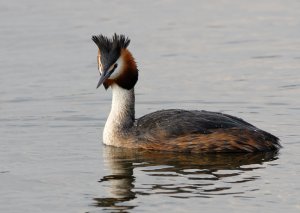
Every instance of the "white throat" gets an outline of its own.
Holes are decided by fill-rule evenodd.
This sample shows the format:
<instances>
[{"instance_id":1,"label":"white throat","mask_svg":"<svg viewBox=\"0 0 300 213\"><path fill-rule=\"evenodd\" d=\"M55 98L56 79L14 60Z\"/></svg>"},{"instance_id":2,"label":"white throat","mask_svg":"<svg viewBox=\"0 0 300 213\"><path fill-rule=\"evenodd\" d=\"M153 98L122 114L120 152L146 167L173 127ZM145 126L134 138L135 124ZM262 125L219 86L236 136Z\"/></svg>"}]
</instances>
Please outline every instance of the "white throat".
<instances>
[{"instance_id":1,"label":"white throat","mask_svg":"<svg viewBox=\"0 0 300 213\"><path fill-rule=\"evenodd\" d=\"M134 89L128 90L122 88L116 84L111 85L112 91L112 104L110 113L105 125L103 135L103 142L108 145L112 145L116 146L121 137L126 135L132 126L134 122L135 117L135 111L134 106L135 104Z\"/></svg>"}]
</instances>

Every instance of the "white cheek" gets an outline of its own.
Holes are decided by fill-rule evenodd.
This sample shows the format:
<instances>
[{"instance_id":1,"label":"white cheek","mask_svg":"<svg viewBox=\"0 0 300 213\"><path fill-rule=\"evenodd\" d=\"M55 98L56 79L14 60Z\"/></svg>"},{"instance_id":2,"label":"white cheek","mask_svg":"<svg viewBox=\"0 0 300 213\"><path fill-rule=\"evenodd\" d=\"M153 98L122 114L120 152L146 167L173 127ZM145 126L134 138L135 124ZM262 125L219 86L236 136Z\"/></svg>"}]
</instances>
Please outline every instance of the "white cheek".
<instances>
[{"instance_id":1,"label":"white cheek","mask_svg":"<svg viewBox=\"0 0 300 213\"><path fill-rule=\"evenodd\" d=\"M103 72L102 65L100 60L100 56L98 56L98 70L100 74L101 76Z\"/></svg>"},{"instance_id":2,"label":"white cheek","mask_svg":"<svg viewBox=\"0 0 300 213\"><path fill-rule=\"evenodd\" d=\"M117 68L116 68L109 78L110 79L114 79L118 77L121 73L122 72L123 64L124 63L122 58L120 57L116 62L116 64L118 64Z\"/></svg>"},{"instance_id":3,"label":"white cheek","mask_svg":"<svg viewBox=\"0 0 300 213\"><path fill-rule=\"evenodd\" d=\"M98 69L101 76L103 72L103 67L101 63L99 63L99 66Z\"/></svg>"}]
</instances>

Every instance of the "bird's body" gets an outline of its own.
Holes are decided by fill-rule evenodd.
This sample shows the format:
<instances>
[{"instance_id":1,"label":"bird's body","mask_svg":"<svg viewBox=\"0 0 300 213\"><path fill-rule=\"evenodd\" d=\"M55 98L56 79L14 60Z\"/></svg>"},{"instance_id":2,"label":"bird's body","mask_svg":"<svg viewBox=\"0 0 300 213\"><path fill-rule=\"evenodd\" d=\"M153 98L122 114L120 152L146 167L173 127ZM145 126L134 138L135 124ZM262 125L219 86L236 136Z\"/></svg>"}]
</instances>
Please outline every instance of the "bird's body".
<instances>
[{"instance_id":1,"label":"bird's body","mask_svg":"<svg viewBox=\"0 0 300 213\"><path fill-rule=\"evenodd\" d=\"M104 144L120 147L135 148L164 151L189 152L201 153L202 152L244 152L267 151L275 150L280 148L280 146L278 138L246 122L239 118L229 115L215 112L201 111L190 111L177 109L163 110L157 111L146 115L138 119L135 119L135 104L134 87L137 81L138 75L136 64L130 52L126 49L129 43L129 39L115 34L113 38L109 39L101 35L92 37L99 48L98 59L99 69L101 76L98 86L104 84L105 88L111 87L113 94L111 111L104 128L103 137Z\"/></svg>"}]
</instances>

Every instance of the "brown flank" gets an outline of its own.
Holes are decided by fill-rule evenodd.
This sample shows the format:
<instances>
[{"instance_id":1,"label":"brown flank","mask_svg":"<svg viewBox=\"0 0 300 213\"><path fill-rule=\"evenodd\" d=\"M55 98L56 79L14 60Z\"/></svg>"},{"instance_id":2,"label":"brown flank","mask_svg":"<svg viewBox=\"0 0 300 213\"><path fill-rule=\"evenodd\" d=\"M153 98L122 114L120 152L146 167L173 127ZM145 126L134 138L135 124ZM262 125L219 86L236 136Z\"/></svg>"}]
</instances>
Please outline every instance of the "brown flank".
<instances>
[{"instance_id":1,"label":"brown flank","mask_svg":"<svg viewBox=\"0 0 300 213\"><path fill-rule=\"evenodd\" d=\"M228 129L219 129L214 132L210 134L191 134L183 136L176 138L165 138L163 132L159 133L156 138L147 138L146 140L140 141L132 140L132 137L122 140L126 143L124 143L123 147L132 148L139 148L149 150L166 151L179 152L202 153L234 152L251 152L268 151L277 150L278 148L275 142L271 139L266 138L262 131L255 131L243 129L235 128Z\"/></svg>"}]
</instances>

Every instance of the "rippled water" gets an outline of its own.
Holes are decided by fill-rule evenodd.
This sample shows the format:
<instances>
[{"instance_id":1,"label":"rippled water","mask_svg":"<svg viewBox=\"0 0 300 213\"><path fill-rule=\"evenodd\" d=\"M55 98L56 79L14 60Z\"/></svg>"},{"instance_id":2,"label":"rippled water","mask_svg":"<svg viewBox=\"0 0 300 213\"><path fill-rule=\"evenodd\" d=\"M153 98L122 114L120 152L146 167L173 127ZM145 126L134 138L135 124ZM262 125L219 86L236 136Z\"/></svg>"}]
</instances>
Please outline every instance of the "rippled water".
<instances>
[{"instance_id":1,"label":"rippled water","mask_svg":"<svg viewBox=\"0 0 300 213\"><path fill-rule=\"evenodd\" d=\"M295 0L287 1L259 0L251 1L134 1L39 1L35 0L21 1L1 1L0 4L0 148L0 212L152 212L156 211L169 212L300 212L299 190L300 156L299 124L300 118L300 3ZM124 33L131 38L130 49L138 62L140 73L140 79L136 88L136 109L138 117L154 110L172 108L200 109L225 112L242 118L278 136L284 148L277 153L200 155L190 155L154 152L142 152L102 146L102 131L110 108L111 92L103 89L95 89L98 78L96 59L97 50L90 38L94 34L110 35L115 32Z\"/></svg>"}]
</instances>

